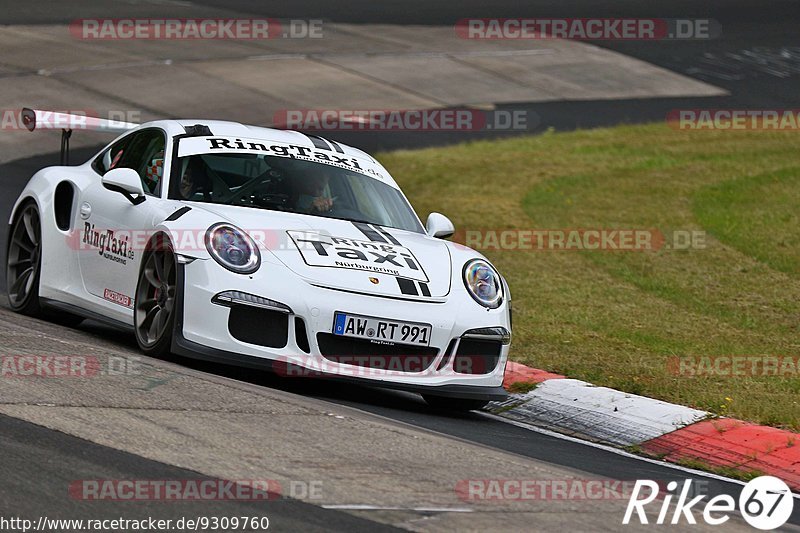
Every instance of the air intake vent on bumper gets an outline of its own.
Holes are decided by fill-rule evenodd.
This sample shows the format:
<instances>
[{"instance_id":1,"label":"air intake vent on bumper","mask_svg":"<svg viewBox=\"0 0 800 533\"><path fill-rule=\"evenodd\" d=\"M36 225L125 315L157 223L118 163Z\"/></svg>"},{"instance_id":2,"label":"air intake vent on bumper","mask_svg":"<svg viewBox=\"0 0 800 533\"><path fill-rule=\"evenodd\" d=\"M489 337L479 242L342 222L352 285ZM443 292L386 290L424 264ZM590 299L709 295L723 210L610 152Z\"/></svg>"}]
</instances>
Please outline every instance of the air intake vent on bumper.
<instances>
[{"instance_id":1,"label":"air intake vent on bumper","mask_svg":"<svg viewBox=\"0 0 800 533\"><path fill-rule=\"evenodd\" d=\"M288 314L278 311L257 308L252 306L232 305L229 316L228 327L230 334L239 341L274 348L282 348L287 345L288 335Z\"/></svg>"},{"instance_id":2,"label":"air intake vent on bumper","mask_svg":"<svg viewBox=\"0 0 800 533\"><path fill-rule=\"evenodd\" d=\"M502 349L502 342L498 340L483 340L467 338L462 338L459 343L456 355L454 359L453 368L455 372L463 374L489 374L496 368L499 361Z\"/></svg>"}]
</instances>

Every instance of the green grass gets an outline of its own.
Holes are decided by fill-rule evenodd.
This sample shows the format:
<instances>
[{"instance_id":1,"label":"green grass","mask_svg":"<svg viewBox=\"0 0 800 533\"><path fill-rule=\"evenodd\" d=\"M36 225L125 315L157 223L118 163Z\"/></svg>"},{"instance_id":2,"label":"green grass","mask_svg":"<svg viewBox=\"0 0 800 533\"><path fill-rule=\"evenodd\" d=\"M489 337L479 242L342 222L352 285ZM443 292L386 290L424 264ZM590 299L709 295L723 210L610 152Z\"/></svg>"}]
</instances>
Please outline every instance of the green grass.
<instances>
[{"instance_id":1,"label":"green grass","mask_svg":"<svg viewBox=\"0 0 800 533\"><path fill-rule=\"evenodd\" d=\"M800 377L687 378L673 375L667 366L670 358L685 356L752 355L800 355L800 136L792 132L686 132L655 124L467 143L452 147L391 152L380 156L422 215L439 210L451 218L458 229L657 228L671 240L674 231L705 231L705 247L685 250L665 248L649 252L483 250L509 280L514 299L514 339L511 358L517 361L591 382L762 423L800 430Z\"/></svg>"},{"instance_id":2,"label":"green grass","mask_svg":"<svg viewBox=\"0 0 800 533\"><path fill-rule=\"evenodd\" d=\"M513 382L508 388L508 392L515 394L525 394L535 389L538 384L534 382Z\"/></svg>"},{"instance_id":3,"label":"green grass","mask_svg":"<svg viewBox=\"0 0 800 533\"><path fill-rule=\"evenodd\" d=\"M800 166L753 176L743 177L726 181L706 187L694 197L693 211L702 225L715 235L719 240L741 252L750 255L774 269L786 273L795 278L800 276L800 263L797 257L797 251L800 245ZM760 224L750 224L754 220L758 220Z\"/></svg>"}]
</instances>

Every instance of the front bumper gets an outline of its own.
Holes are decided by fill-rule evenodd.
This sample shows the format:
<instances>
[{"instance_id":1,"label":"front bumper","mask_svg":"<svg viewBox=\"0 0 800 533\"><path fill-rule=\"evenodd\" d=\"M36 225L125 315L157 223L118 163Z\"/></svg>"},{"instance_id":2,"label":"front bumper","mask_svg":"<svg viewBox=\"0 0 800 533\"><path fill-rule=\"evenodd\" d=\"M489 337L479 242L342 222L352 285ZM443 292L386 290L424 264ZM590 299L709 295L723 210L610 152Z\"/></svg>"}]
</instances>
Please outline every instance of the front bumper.
<instances>
[{"instance_id":1,"label":"front bumper","mask_svg":"<svg viewBox=\"0 0 800 533\"><path fill-rule=\"evenodd\" d=\"M212 260L195 260L187 264L179 264L178 277L179 294L172 350L177 354L223 363L271 370L287 376L305 377L310 376L356 382L362 385L377 386L435 395L473 399L498 400L507 396L502 387L503 374L508 356L509 344L500 342L491 369L486 368L476 373L463 373L457 357L461 340L470 329L493 327L511 331L505 304L496 310L482 309L466 294L451 294L444 303L411 302L381 297L349 293L313 286L278 263L266 263L253 275L239 275L227 272ZM372 365L363 366L338 362L322 354L317 334L330 335L336 311L432 324L430 364L410 371L402 365L376 368ZM288 308L285 346L271 347L243 341L232 334L229 322L232 306L212 303L213 297L225 291L239 291L276 301ZM304 338L295 318L303 319L307 342L297 342Z\"/></svg>"}]
</instances>

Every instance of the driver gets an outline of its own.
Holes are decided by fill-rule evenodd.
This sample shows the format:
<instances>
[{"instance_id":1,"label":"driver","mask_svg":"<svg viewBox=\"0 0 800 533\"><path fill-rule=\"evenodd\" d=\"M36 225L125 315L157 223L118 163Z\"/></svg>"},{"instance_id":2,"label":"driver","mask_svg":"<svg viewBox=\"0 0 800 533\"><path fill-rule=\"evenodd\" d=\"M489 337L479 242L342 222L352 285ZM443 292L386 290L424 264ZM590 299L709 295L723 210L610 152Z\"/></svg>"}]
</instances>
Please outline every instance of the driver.
<instances>
[{"instance_id":1,"label":"driver","mask_svg":"<svg viewBox=\"0 0 800 533\"><path fill-rule=\"evenodd\" d=\"M178 192L180 197L186 201L194 197L198 190L202 189L206 201L209 201L209 193L207 185L210 183L203 161L197 156L191 156L184 170L178 183Z\"/></svg>"},{"instance_id":2,"label":"driver","mask_svg":"<svg viewBox=\"0 0 800 533\"><path fill-rule=\"evenodd\" d=\"M309 169L301 179L300 186L300 190L296 205L297 209L310 214L330 212L333 209L335 198L331 196L330 188L329 184L330 180L330 171L323 165L319 164L315 164L313 169Z\"/></svg>"}]
</instances>

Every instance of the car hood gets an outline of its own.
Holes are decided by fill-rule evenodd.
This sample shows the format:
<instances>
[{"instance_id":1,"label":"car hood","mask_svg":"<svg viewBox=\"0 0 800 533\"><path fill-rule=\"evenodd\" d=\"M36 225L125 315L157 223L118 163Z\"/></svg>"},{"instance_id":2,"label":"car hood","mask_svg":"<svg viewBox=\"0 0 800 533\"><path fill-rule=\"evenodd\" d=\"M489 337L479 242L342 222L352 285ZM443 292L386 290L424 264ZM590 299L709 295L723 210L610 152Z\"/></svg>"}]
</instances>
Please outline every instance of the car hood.
<instances>
[{"instance_id":1,"label":"car hood","mask_svg":"<svg viewBox=\"0 0 800 533\"><path fill-rule=\"evenodd\" d=\"M442 298L450 292L452 268L451 256L446 242L420 233L336 219L234 206L186 202L193 207L204 210L246 231L267 250L289 269L313 285L359 293L408 298Z\"/></svg>"}]
</instances>

